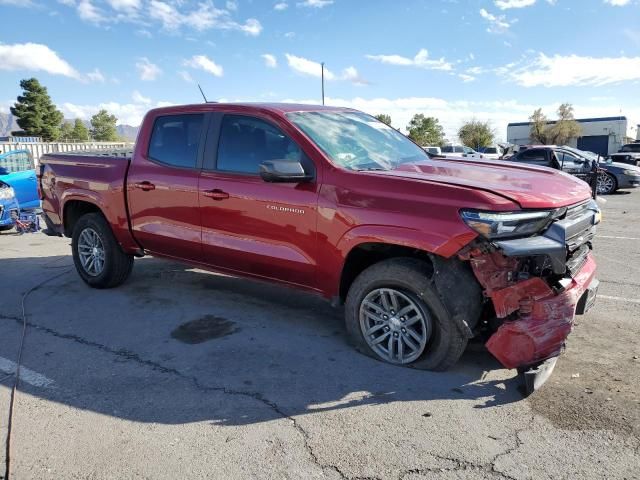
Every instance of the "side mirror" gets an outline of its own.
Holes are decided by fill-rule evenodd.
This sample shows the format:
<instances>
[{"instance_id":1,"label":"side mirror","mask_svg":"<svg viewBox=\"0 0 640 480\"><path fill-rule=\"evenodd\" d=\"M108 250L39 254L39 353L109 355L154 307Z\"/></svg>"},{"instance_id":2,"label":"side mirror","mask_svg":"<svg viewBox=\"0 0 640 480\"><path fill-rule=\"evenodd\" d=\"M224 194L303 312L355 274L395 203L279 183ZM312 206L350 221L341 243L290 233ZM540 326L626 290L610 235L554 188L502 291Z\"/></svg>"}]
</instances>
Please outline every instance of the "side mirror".
<instances>
[{"instance_id":1,"label":"side mirror","mask_svg":"<svg viewBox=\"0 0 640 480\"><path fill-rule=\"evenodd\" d=\"M0 175L8 175L9 173L9 172L6 168L2 167L0 167Z\"/></svg>"},{"instance_id":2,"label":"side mirror","mask_svg":"<svg viewBox=\"0 0 640 480\"><path fill-rule=\"evenodd\" d=\"M274 183L278 182L299 183L306 182L312 180L313 176L306 173L302 164L298 161L284 160L270 160L260 163L260 176L264 181Z\"/></svg>"}]
</instances>

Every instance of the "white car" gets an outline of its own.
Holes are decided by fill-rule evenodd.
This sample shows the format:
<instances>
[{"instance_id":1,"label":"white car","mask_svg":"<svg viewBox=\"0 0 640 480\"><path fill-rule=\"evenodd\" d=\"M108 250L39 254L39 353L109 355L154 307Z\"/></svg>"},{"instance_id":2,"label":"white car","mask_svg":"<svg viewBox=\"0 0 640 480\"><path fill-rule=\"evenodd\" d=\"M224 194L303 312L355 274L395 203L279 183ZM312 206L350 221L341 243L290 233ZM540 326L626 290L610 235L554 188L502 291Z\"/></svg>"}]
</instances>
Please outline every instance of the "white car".
<instances>
[{"instance_id":1,"label":"white car","mask_svg":"<svg viewBox=\"0 0 640 480\"><path fill-rule=\"evenodd\" d=\"M497 146L493 146L489 147L485 147L482 151L482 154L485 159L498 160L502 155L502 149L501 149Z\"/></svg>"},{"instance_id":2,"label":"white car","mask_svg":"<svg viewBox=\"0 0 640 480\"><path fill-rule=\"evenodd\" d=\"M442 151L441 152L441 147L437 146L423 146L422 148L428 153L434 155L441 155Z\"/></svg>"},{"instance_id":3,"label":"white car","mask_svg":"<svg viewBox=\"0 0 640 480\"><path fill-rule=\"evenodd\" d=\"M483 154L479 153L472 149L466 146L460 145L448 145L441 148L442 154L444 157L458 158L462 157L467 158L483 158Z\"/></svg>"}]
</instances>

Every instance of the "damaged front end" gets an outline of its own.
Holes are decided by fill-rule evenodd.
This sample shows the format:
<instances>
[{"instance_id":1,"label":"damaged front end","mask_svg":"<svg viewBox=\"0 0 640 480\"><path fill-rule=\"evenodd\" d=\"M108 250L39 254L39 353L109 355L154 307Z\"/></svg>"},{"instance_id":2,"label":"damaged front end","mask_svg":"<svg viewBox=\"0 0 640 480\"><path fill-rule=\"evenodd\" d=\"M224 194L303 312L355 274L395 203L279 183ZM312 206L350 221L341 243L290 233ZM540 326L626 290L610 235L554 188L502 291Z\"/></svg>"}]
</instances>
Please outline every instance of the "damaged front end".
<instances>
[{"instance_id":1,"label":"damaged front end","mask_svg":"<svg viewBox=\"0 0 640 480\"><path fill-rule=\"evenodd\" d=\"M531 391L539 387L550 374L572 328L575 314L584 314L594 304L598 283L595 277L596 264L591 255L591 241L595 233L595 226L600 220L600 210L593 200L576 205L552 211L505 214L480 214L463 212L463 219L482 236L458 253L459 258L468 261L490 304L487 324L490 335L486 344L489 351L507 368L515 368L526 373L527 389Z\"/></svg>"}]
</instances>

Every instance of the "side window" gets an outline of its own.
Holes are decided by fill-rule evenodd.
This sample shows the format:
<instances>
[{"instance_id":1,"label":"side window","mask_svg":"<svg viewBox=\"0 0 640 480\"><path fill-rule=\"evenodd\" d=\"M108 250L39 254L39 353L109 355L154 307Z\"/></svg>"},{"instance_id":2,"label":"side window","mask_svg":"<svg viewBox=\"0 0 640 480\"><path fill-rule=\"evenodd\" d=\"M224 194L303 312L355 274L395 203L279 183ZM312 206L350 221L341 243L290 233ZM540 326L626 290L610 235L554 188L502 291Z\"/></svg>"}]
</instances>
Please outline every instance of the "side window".
<instances>
[{"instance_id":1,"label":"side window","mask_svg":"<svg viewBox=\"0 0 640 480\"><path fill-rule=\"evenodd\" d=\"M460 146L455 146L454 148L454 152L457 153L464 153L464 147Z\"/></svg>"},{"instance_id":2,"label":"side window","mask_svg":"<svg viewBox=\"0 0 640 480\"><path fill-rule=\"evenodd\" d=\"M170 115L159 117L155 121L151 137L148 153L150 158L159 162L173 166L187 168L196 168L197 158L203 123L204 114L184 114L182 115Z\"/></svg>"},{"instance_id":3,"label":"side window","mask_svg":"<svg viewBox=\"0 0 640 480\"><path fill-rule=\"evenodd\" d=\"M269 160L287 160L303 162L303 155L301 149L287 136L278 128L266 122L253 117L238 115L224 115L222 123L217 158L217 170L253 174L258 174L260 163Z\"/></svg>"},{"instance_id":4,"label":"side window","mask_svg":"<svg viewBox=\"0 0 640 480\"><path fill-rule=\"evenodd\" d=\"M453 153L453 147L451 146L443 146L441 149L442 152L445 153Z\"/></svg>"},{"instance_id":5,"label":"side window","mask_svg":"<svg viewBox=\"0 0 640 480\"><path fill-rule=\"evenodd\" d=\"M528 149L516 156L515 160L520 162L538 165L545 166L550 166L546 154L545 150L533 149Z\"/></svg>"}]
</instances>

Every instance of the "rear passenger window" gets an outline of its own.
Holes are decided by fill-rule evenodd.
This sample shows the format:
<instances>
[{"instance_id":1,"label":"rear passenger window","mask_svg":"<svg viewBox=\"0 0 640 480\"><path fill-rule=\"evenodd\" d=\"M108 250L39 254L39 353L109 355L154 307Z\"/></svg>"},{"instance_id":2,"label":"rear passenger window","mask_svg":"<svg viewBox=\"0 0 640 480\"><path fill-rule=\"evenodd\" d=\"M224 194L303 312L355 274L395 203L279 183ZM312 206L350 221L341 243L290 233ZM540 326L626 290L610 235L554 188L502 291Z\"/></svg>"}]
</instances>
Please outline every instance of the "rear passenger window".
<instances>
[{"instance_id":1,"label":"rear passenger window","mask_svg":"<svg viewBox=\"0 0 640 480\"><path fill-rule=\"evenodd\" d=\"M217 170L253 174L258 174L260 163L269 160L288 160L302 162L302 151L295 143L278 128L266 122L252 117L236 115L225 115L222 122L217 159Z\"/></svg>"},{"instance_id":2,"label":"rear passenger window","mask_svg":"<svg viewBox=\"0 0 640 480\"><path fill-rule=\"evenodd\" d=\"M182 115L170 115L157 118L154 125L149 147L148 154L151 159L173 166L187 168L196 168L197 158L202 129L204 114L186 114Z\"/></svg>"}]
</instances>

